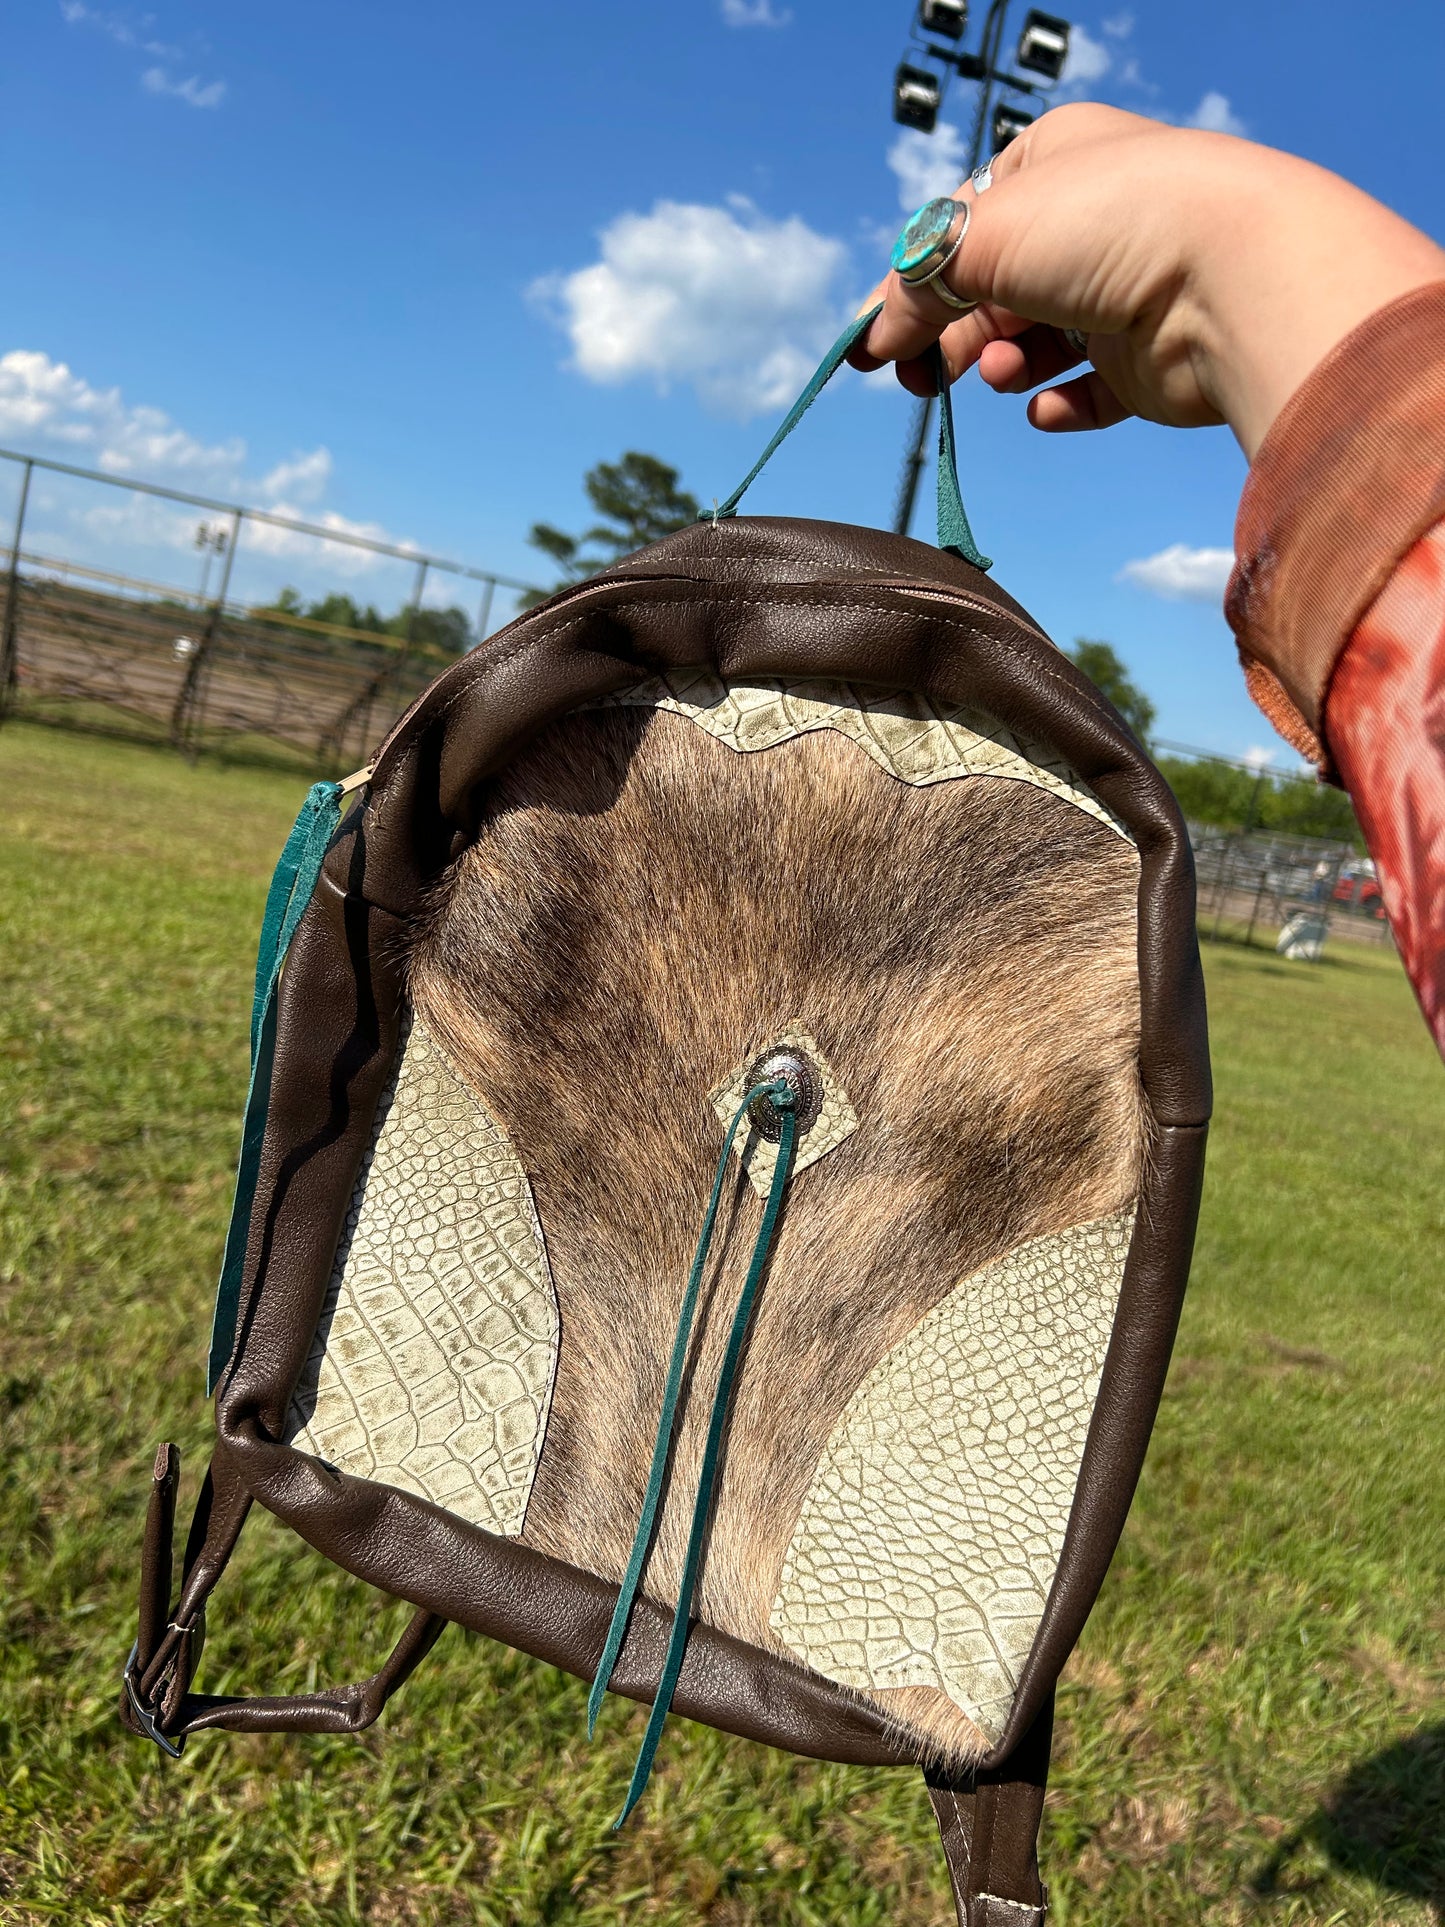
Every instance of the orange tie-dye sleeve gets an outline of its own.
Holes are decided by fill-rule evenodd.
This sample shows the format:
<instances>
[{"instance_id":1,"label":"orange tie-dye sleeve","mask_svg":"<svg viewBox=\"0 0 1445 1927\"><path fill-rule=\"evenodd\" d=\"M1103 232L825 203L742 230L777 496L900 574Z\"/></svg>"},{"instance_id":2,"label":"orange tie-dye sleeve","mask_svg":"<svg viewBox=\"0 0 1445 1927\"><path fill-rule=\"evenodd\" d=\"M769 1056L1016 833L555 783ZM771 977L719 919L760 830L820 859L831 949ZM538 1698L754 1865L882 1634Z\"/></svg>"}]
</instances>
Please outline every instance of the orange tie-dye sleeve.
<instances>
[{"instance_id":1,"label":"orange tie-dye sleeve","mask_svg":"<svg viewBox=\"0 0 1445 1927\"><path fill-rule=\"evenodd\" d=\"M1445 281L1415 289L1377 311L1333 349L1292 396L1255 454L1236 522L1236 565L1226 600L1251 693L1282 735L1348 790L1380 876L1382 895L1401 956L1439 1048L1445 1056Z\"/></svg>"},{"instance_id":2,"label":"orange tie-dye sleeve","mask_svg":"<svg viewBox=\"0 0 1445 1927\"><path fill-rule=\"evenodd\" d=\"M1379 873L1382 895L1399 952L1441 1053L1445 1056L1445 523L1441 523L1412 547L1356 628L1334 669L1326 702L1325 730L1337 769L1351 798Z\"/></svg>"}]
</instances>

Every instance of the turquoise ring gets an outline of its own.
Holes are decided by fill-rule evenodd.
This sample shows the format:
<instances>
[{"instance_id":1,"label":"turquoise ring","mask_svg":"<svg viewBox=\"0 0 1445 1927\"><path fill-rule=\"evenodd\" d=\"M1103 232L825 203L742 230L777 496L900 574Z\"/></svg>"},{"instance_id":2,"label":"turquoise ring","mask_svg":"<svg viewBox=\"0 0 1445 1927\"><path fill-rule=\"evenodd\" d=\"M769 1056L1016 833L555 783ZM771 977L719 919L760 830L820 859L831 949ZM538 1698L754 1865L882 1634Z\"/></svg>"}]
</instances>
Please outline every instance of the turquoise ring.
<instances>
[{"instance_id":1,"label":"turquoise ring","mask_svg":"<svg viewBox=\"0 0 1445 1927\"><path fill-rule=\"evenodd\" d=\"M961 299L948 289L941 276L960 248L970 223L971 202L939 197L917 210L902 230L891 252L890 265L905 283L914 287L928 286L935 297L961 315L969 313L979 305L977 301Z\"/></svg>"},{"instance_id":2,"label":"turquoise ring","mask_svg":"<svg viewBox=\"0 0 1445 1927\"><path fill-rule=\"evenodd\" d=\"M890 258L890 266L908 285L919 286L935 280L951 261L966 235L972 203L940 197L923 205L910 218L895 241Z\"/></svg>"}]
</instances>

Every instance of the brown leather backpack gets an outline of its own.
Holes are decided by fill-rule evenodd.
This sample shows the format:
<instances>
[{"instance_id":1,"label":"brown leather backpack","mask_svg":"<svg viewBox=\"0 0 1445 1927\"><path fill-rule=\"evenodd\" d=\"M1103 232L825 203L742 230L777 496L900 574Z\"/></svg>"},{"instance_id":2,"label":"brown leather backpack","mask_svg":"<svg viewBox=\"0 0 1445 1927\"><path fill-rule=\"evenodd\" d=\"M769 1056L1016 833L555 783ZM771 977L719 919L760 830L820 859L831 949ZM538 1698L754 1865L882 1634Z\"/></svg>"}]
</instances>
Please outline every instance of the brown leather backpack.
<instances>
[{"instance_id":1,"label":"brown leather backpack","mask_svg":"<svg viewBox=\"0 0 1445 1927\"><path fill-rule=\"evenodd\" d=\"M654 1707L628 1805L641 1791L667 1710L818 1759L924 1766L964 1927L1024 1927L1045 1915L1036 1856L1056 1680L1095 1599L1125 1519L1162 1388L1191 1253L1210 1099L1190 848L1168 787L1110 705L984 572L958 502L946 405L939 472L941 547L829 523L714 515L551 599L444 673L401 720L355 787L317 786L277 873L258 968L252 1091L212 1355L218 1439L172 1604L171 1549L179 1454L157 1454L123 1717L171 1753L201 1729L343 1731L366 1727L452 1619L595 1683ZM205 1608L255 1499L344 1568L418 1609L383 1669L361 1685L282 1699L195 1694ZM775 443L842 359L867 316L839 341Z\"/></svg>"}]
</instances>

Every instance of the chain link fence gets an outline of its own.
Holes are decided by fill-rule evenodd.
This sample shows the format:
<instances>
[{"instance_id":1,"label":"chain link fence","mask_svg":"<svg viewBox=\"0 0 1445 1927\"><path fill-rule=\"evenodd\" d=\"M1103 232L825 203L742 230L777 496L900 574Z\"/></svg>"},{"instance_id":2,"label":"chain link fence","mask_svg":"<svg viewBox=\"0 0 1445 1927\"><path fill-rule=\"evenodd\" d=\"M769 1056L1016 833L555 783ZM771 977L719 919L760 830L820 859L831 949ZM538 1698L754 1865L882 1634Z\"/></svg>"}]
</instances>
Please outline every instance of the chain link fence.
<instances>
[{"instance_id":1,"label":"chain link fence","mask_svg":"<svg viewBox=\"0 0 1445 1927\"><path fill-rule=\"evenodd\" d=\"M0 450L17 481L9 541L0 553L0 712L130 734L193 753L210 747L332 772L361 764L392 723L456 653L431 634L438 588L476 595L476 616L454 606L448 634L479 642L489 631L498 605L530 585L331 524L326 526ZM312 618L280 579L297 576L320 586L343 581L390 588L402 605L396 616L367 627ZM160 573L179 574L179 555L200 553L202 573L196 588L132 572L131 556L145 547L164 558ZM107 536L128 566L103 567ZM195 510L219 519L195 524ZM60 533L39 532L48 519Z\"/></svg>"},{"instance_id":2,"label":"chain link fence","mask_svg":"<svg viewBox=\"0 0 1445 1927\"><path fill-rule=\"evenodd\" d=\"M1347 795L1323 783L1305 766L1274 770L1267 754L1237 760L1187 745L1162 741L1153 744L1154 754L1184 813L1195 857L1198 924L1202 937L1272 947L1284 955L1305 960L1318 959L1331 932L1359 942L1391 942L1379 883Z\"/></svg>"},{"instance_id":3,"label":"chain link fence","mask_svg":"<svg viewBox=\"0 0 1445 1927\"><path fill-rule=\"evenodd\" d=\"M488 634L500 598L513 599L529 585L366 535L0 450L16 481L9 546L0 549L0 715L17 714L165 742L190 754L211 748L336 774L364 763L394 721L458 651ZM1308 778L1163 742L1155 751L1183 806L1195 852L1200 933L1317 957L1330 934L1388 943L1381 892L1345 798ZM280 579L289 575L378 586L387 568L402 606L397 616L365 626L318 619ZM178 553L200 554L202 575L194 588L135 573L130 563L145 548L166 558L175 577ZM433 620L438 583L477 592L475 619L453 606L440 628ZM126 567L106 568L86 537L109 528ZM354 608L348 597L334 594L311 607ZM40 533L47 519L70 538Z\"/></svg>"},{"instance_id":4,"label":"chain link fence","mask_svg":"<svg viewBox=\"0 0 1445 1927\"><path fill-rule=\"evenodd\" d=\"M1316 838L1236 832L1190 823L1198 885L1198 917L1201 934L1215 939L1232 938L1249 944L1266 943L1285 955L1311 961L1318 957L1331 934L1358 941L1389 943L1390 933L1374 865L1351 844Z\"/></svg>"}]
</instances>

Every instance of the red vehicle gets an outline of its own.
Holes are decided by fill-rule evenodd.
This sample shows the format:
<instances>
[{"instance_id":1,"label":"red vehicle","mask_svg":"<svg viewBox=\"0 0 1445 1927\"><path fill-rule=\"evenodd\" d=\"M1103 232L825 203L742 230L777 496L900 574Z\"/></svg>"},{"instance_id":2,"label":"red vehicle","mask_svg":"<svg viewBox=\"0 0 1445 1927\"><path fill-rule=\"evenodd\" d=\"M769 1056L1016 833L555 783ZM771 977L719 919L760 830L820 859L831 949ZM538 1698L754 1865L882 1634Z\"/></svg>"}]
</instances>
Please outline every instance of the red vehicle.
<instances>
[{"instance_id":1,"label":"red vehicle","mask_svg":"<svg viewBox=\"0 0 1445 1927\"><path fill-rule=\"evenodd\" d=\"M1333 900L1361 914L1383 919L1385 912L1374 863L1368 858L1349 860L1342 866L1332 892Z\"/></svg>"}]
</instances>

